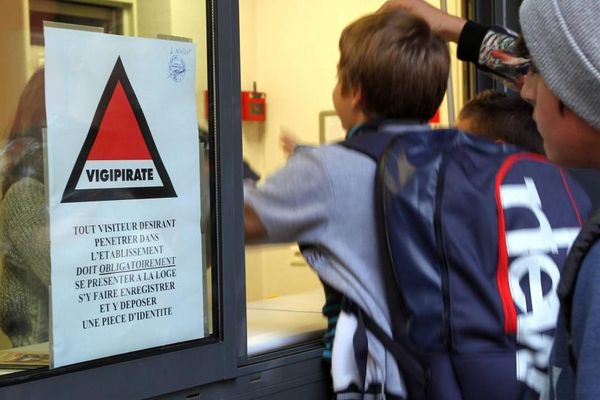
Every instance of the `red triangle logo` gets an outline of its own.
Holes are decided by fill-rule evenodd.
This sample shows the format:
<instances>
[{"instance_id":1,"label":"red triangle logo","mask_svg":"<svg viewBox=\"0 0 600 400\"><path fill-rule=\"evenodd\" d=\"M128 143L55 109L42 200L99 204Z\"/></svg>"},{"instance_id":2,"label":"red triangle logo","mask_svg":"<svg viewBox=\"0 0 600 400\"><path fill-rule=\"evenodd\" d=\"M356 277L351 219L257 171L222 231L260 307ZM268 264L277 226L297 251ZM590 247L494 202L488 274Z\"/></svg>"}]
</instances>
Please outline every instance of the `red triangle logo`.
<instances>
[{"instance_id":1,"label":"red triangle logo","mask_svg":"<svg viewBox=\"0 0 600 400\"><path fill-rule=\"evenodd\" d=\"M103 118L100 124L96 139L87 158L89 160L149 160L151 157L143 137L133 110L120 81L118 81Z\"/></svg>"},{"instance_id":2,"label":"red triangle logo","mask_svg":"<svg viewBox=\"0 0 600 400\"><path fill-rule=\"evenodd\" d=\"M101 97L87 136L68 181L61 202L75 202L138 199L149 198L177 197L154 141L145 117L119 56L116 62Z\"/></svg>"}]
</instances>

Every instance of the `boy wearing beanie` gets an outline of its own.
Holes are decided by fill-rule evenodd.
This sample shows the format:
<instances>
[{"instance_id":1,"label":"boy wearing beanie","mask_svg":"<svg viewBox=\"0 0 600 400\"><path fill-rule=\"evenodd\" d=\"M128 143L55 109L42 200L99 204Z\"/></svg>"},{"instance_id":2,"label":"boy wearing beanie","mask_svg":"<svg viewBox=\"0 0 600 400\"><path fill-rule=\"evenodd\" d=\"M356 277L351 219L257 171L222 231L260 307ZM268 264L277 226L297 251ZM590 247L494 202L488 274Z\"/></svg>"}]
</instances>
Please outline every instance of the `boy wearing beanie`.
<instances>
[{"instance_id":1,"label":"boy wearing beanie","mask_svg":"<svg viewBox=\"0 0 600 400\"><path fill-rule=\"evenodd\" d=\"M443 13L421 0L390 0L385 3L381 10L399 8L425 18L432 28L442 34L446 40L459 42L459 57L506 77L511 69L515 84L522 84L521 96L534 104L534 119L543 138L546 155L553 162L568 167L600 169L600 22L600 1L593 0L524 0L520 9L520 20L525 42L531 56L529 71L524 79L517 78L525 62L514 55L515 41L508 32L487 27ZM558 289L561 305L550 362L550 381L549 396L553 399L600 399L600 241L595 240L595 234L583 235L598 230L598 221L593 217L573 246ZM590 250L580 251L591 245Z\"/></svg>"},{"instance_id":2,"label":"boy wearing beanie","mask_svg":"<svg viewBox=\"0 0 600 400\"><path fill-rule=\"evenodd\" d=\"M600 169L600 23L600 3L596 0L525 0L519 10L524 38L534 64L539 72L533 82L527 80L521 95L535 104L534 116L543 139L547 156L552 161L565 166ZM567 273L562 277L559 292L561 299L561 308L551 360L551 399L600 399L600 336L600 242L596 241L576 268L578 273L572 282L568 282ZM573 250L567 261L567 271L571 268ZM579 239L571 249L578 247Z\"/></svg>"}]
</instances>

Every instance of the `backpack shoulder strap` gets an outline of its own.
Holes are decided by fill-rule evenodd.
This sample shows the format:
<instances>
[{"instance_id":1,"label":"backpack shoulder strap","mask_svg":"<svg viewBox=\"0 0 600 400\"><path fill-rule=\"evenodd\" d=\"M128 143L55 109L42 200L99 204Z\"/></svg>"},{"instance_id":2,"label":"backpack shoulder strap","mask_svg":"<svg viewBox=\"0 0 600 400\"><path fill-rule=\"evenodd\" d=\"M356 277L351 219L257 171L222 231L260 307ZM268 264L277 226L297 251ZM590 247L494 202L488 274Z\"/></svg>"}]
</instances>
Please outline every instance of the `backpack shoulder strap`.
<instances>
[{"instance_id":1,"label":"backpack shoulder strap","mask_svg":"<svg viewBox=\"0 0 600 400\"><path fill-rule=\"evenodd\" d=\"M353 345L355 352L355 360L361 381L364 384L366 380L366 375L368 351L368 341L366 331L371 332L393 357L401 373L414 382L420 388L425 392L429 386L430 370L422 365L418 358L414 355L415 349L401 336L397 336L393 337L389 335L366 313L355 303L345 296L342 302L342 310L354 315L357 321L357 325L355 333L353 337Z\"/></svg>"},{"instance_id":2,"label":"backpack shoulder strap","mask_svg":"<svg viewBox=\"0 0 600 400\"><path fill-rule=\"evenodd\" d=\"M578 276L581 264L591 247L600 237L600 209L595 211L589 220L583 227L572 246L566 259L557 292L561 303L561 307L565 320L565 324L568 340L570 362L573 369L576 370L576 359L573 351L571 335L573 299Z\"/></svg>"},{"instance_id":3,"label":"backpack shoulder strap","mask_svg":"<svg viewBox=\"0 0 600 400\"><path fill-rule=\"evenodd\" d=\"M429 370L422 365L416 354L416 350L399 330L400 320L392 324L392 336L388 335L376 322L355 303L345 295L342 302L342 309L354 315L357 320L357 326L353 339L353 345L355 353L355 360L363 386L366 379L366 370L368 351L367 330L372 333L393 357L400 371L420 388L425 390L429 385ZM381 199L381 159L393 140L398 138L398 135L391 132L381 131L372 131L365 134L357 135L338 144L347 148L359 152L371 158L377 166L375 181L376 186L374 203L376 208L377 225L379 229L380 242L386 235L384 231L386 225L384 221ZM389 256L386 248L382 245L383 258L386 266L382 272L386 275L385 297L392 315L399 315L398 305L391 303L389 292L398 291L389 263Z\"/></svg>"},{"instance_id":4,"label":"backpack shoulder strap","mask_svg":"<svg viewBox=\"0 0 600 400\"><path fill-rule=\"evenodd\" d=\"M356 135L351 138L341 142L340 144L345 147L367 155L377 163L390 142L394 138L393 134L380 131L378 132L373 132L362 135Z\"/></svg>"}]
</instances>

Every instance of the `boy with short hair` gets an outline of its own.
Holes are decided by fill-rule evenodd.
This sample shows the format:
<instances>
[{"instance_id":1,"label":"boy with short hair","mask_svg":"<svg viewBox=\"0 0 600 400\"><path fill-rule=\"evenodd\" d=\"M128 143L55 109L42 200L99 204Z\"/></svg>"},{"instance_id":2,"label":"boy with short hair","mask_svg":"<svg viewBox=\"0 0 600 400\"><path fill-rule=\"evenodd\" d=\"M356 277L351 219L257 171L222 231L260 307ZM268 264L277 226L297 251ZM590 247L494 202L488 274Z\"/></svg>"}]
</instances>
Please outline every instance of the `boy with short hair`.
<instances>
[{"instance_id":1,"label":"boy with short hair","mask_svg":"<svg viewBox=\"0 0 600 400\"><path fill-rule=\"evenodd\" d=\"M532 117L533 106L519 97L509 96L501 92L493 90L486 90L476 95L463 106L458 115L455 127L461 131L502 143L509 143L534 153L543 154L544 152L542 139L539 133L535 122ZM296 136L286 129L280 137L281 147L287 158L291 155L299 145Z\"/></svg>"},{"instance_id":2,"label":"boy with short hair","mask_svg":"<svg viewBox=\"0 0 600 400\"><path fill-rule=\"evenodd\" d=\"M360 306L379 327L390 335L391 331L390 313L385 294L384 257L375 222L374 190L376 165L368 156L336 144L315 148L303 148L296 151L285 166L256 188L245 186L245 238L269 242L297 241L303 250L303 255L325 284ZM370 134L380 124L393 125L398 133L404 130L428 130L426 123L435 113L444 96L449 70L449 54L443 41L432 33L425 21L398 11L366 15L345 28L339 41L340 57L338 68L338 81L333 91L334 106L349 137ZM372 335L368 335L369 355L365 382L361 382L354 357L353 338L358 322L352 314L342 312L337 322L332 360L333 389L347 397L355 393L371 393L393 399L404 397L405 389L394 359Z\"/></svg>"},{"instance_id":3,"label":"boy with short hair","mask_svg":"<svg viewBox=\"0 0 600 400\"><path fill-rule=\"evenodd\" d=\"M478 94L466 103L459 113L456 123L456 128L461 130L499 142L512 144L534 153L543 154L544 152L542 139L537 129L536 124L532 117L533 106L519 97L512 97L500 92L492 90L487 90Z\"/></svg>"},{"instance_id":4,"label":"boy with short hair","mask_svg":"<svg viewBox=\"0 0 600 400\"><path fill-rule=\"evenodd\" d=\"M580 0L576 2L560 0L526 0L521 7L520 14L524 38L538 73L536 79L525 83L522 96L535 104L534 116L543 139L547 156L552 161L565 166L600 169L600 28L597 21L600 16L600 2L593 0ZM600 329L600 242L596 241L587 254L575 267L580 268L573 282L566 282L563 275L559 289L561 308L551 360L551 396L557 399L596 399L600 397L600 381L597 374L600 369L600 343L597 339ZM571 253L567 262L565 275L569 272ZM570 319L567 325L565 312L570 309ZM565 307L567 298L571 298L572 303ZM572 248L581 245L578 239Z\"/></svg>"}]
</instances>

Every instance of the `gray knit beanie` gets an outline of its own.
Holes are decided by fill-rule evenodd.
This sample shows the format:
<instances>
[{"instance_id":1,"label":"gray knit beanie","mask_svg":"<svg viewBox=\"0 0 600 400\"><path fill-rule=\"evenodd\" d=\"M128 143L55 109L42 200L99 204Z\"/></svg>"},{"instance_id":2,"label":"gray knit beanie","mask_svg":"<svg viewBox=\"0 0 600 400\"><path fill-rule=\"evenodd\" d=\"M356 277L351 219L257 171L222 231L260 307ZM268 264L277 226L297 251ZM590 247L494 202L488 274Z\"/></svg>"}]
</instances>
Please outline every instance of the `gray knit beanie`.
<instances>
[{"instance_id":1,"label":"gray knit beanie","mask_svg":"<svg viewBox=\"0 0 600 400\"><path fill-rule=\"evenodd\" d=\"M548 87L571 109L596 129L600 130L600 0L524 0L520 10L520 18L523 34L534 63L539 70Z\"/></svg>"}]
</instances>

